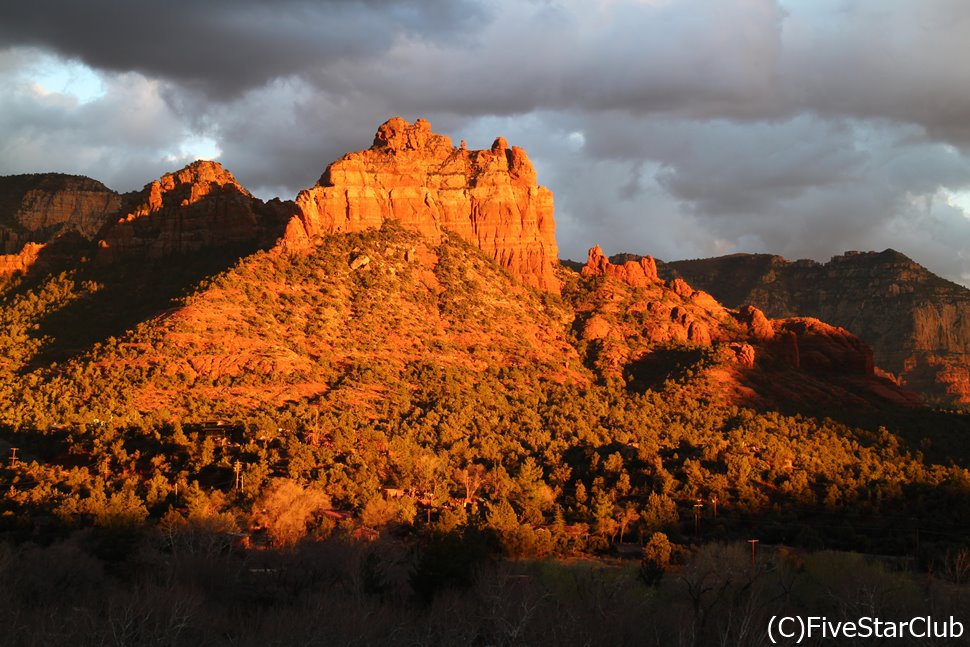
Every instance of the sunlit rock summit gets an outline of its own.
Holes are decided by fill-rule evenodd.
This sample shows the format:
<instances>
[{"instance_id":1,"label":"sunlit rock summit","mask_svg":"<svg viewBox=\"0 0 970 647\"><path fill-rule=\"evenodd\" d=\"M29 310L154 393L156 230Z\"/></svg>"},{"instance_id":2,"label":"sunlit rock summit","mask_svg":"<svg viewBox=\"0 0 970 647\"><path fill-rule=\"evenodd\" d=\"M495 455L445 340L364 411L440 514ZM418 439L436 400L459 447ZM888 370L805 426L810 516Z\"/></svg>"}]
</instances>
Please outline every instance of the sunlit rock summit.
<instances>
[{"instance_id":1,"label":"sunlit rock summit","mask_svg":"<svg viewBox=\"0 0 970 647\"><path fill-rule=\"evenodd\" d=\"M371 149L349 154L328 166L316 186L300 193L296 200L302 216L287 227L285 243L294 248L306 246L315 238L330 233L359 231L380 226L385 220L395 220L435 242L450 231L477 246L500 265L527 284L552 292L560 291L554 271L558 253L555 237L552 192L536 184L536 173L524 150L497 138L490 150L468 150L464 144L455 148L449 138L433 133L429 122L419 119L413 125L400 118L392 118L379 127Z\"/></svg>"}]
</instances>

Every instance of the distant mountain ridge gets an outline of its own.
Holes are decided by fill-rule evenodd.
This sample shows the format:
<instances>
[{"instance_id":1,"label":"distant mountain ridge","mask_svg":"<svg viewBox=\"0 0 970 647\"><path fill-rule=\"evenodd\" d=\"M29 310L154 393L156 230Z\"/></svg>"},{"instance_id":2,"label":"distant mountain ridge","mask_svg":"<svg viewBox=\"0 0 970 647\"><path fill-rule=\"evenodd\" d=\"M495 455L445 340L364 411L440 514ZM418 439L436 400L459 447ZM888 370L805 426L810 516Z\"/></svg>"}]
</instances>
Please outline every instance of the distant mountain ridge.
<instances>
[{"instance_id":1,"label":"distant mountain ridge","mask_svg":"<svg viewBox=\"0 0 970 647\"><path fill-rule=\"evenodd\" d=\"M678 261L658 264L661 275L682 278L708 292L730 307L752 304L771 317L812 316L850 330L872 346L876 365L898 377L900 383L922 395L929 402L942 405L970 406L970 290L941 278L896 250L888 249L881 252L848 252L823 263L808 260L790 261L778 256L763 254L738 254L715 258Z\"/></svg>"},{"instance_id":2,"label":"distant mountain ridge","mask_svg":"<svg viewBox=\"0 0 970 647\"><path fill-rule=\"evenodd\" d=\"M102 226L107 215L121 208L122 196L95 180L83 176L50 173L46 174L32 174L0 177L0 253L18 253L26 242L40 242L70 230L76 231L88 239L92 238Z\"/></svg>"}]
</instances>

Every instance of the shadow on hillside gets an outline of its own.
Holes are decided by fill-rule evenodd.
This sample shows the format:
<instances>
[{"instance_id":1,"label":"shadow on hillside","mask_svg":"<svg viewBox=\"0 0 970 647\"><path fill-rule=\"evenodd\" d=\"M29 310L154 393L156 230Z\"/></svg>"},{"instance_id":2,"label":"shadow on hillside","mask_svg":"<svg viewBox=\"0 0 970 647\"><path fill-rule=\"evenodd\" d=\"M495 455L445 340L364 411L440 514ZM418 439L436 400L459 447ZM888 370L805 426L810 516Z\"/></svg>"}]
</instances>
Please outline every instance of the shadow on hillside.
<instances>
[{"instance_id":1,"label":"shadow on hillside","mask_svg":"<svg viewBox=\"0 0 970 647\"><path fill-rule=\"evenodd\" d=\"M710 359L710 349L699 346L694 347L685 346L681 347L656 348L642 357L629 363L624 369L624 378L630 391L641 394L649 390L662 390L667 382L681 382L688 380L706 367Z\"/></svg>"},{"instance_id":2,"label":"shadow on hillside","mask_svg":"<svg viewBox=\"0 0 970 647\"><path fill-rule=\"evenodd\" d=\"M95 289L81 289L77 296L38 319L34 334L46 340L42 350L22 368L23 373L54 362L62 362L87 351L94 345L122 335L139 324L176 306L179 299L187 295L204 280L228 269L241 259L266 247L255 243L220 247L195 254L171 256L157 259L128 258L109 264L91 262L95 249L91 243L80 246L75 241L49 244L42 251L40 257L18 284L11 287L4 296L5 300L37 290L50 278L65 272L73 272L71 279L75 286L94 285Z\"/></svg>"},{"instance_id":3,"label":"shadow on hillside","mask_svg":"<svg viewBox=\"0 0 970 647\"><path fill-rule=\"evenodd\" d=\"M732 404L758 411L812 419L824 426L828 421L865 431L870 437L862 441L864 445L887 442L890 436L906 451L939 465L970 464L970 412L938 410L915 406L884 397L881 391L857 376L797 369L770 362L744 374L743 385L751 388L747 395L732 384ZM623 373L627 391L641 395L654 391L669 400L707 398L710 394L695 381L717 363L707 347L675 346L657 349L628 364ZM876 382L883 378L871 377Z\"/></svg>"}]
</instances>

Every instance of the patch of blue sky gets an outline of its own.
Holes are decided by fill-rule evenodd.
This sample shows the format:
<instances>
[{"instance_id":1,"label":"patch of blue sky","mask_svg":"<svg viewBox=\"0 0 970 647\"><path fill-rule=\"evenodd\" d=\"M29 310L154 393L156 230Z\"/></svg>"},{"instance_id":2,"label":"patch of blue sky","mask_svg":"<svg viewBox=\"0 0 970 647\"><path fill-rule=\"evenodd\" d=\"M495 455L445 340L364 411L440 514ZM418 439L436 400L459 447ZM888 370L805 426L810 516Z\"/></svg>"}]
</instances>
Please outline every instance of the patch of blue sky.
<instances>
[{"instance_id":1,"label":"patch of blue sky","mask_svg":"<svg viewBox=\"0 0 970 647\"><path fill-rule=\"evenodd\" d=\"M24 76L28 79L40 90L45 93L55 93L72 96L81 104L93 101L105 95L106 91L104 83L100 75L88 66L76 60L67 60L51 55L42 55L35 60L34 64L27 67L24 71Z\"/></svg>"}]
</instances>

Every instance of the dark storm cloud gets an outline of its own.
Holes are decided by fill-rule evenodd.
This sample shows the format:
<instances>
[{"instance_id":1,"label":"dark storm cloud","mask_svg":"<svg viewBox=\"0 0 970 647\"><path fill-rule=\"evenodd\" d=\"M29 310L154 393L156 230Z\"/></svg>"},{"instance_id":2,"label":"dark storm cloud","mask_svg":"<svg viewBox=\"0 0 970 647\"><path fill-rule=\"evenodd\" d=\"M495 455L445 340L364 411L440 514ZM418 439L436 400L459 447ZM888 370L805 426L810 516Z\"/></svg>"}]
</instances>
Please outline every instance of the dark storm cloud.
<instances>
[{"instance_id":1,"label":"dark storm cloud","mask_svg":"<svg viewBox=\"0 0 970 647\"><path fill-rule=\"evenodd\" d=\"M882 118L904 123L920 124L935 137L970 145L970 67L964 64L970 54L967 36L970 31L970 6L963 0L934 0L919 2L900 0L849 3L838 0L819 0L815 2L792 3L791 15L785 26L786 47L779 67L784 99L795 110L808 110L827 116L852 116L858 118Z\"/></svg>"},{"instance_id":2,"label":"dark storm cloud","mask_svg":"<svg viewBox=\"0 0 970 647\"><path fill-rule=\"evenodd\" d=\"M327 89L343 78L354 78L354 87L366 93L392 97L406 111L437 110L472 116L518 114L536 110L569 109L590 112L618 109L637 114L685 110L703 116L726 113L742 115L751 112L775 114L765 97L770 91L780 47L780 23L784 14L773 2L755 1L696 0L687 4L669 3L507 3L457 44L404 39L379 58L316 70L311 81ZM726 24L741 21L743 29L725 29Z\"/></svg>"},{"instance_id":3,"label":"dark storm cloud","mask_svg":"<svg viewBox=\"0 0 970 647\"><path fill-rule=\"evenodd\" d=\"M372 0L171 0L164 2L143 2L124 0L88 0L84 2L62 2L58 0L40 0L5 4L0 13L0 45L44 47L97 68L115 71L138 71L146 75L171 80L208 95L226 98L280 76L298 74L321 61L379 56L402 32L424 37L447 37L483 17L480 9L465 0L414 0L410 1Z\"/></svg>"}]
</instances>

